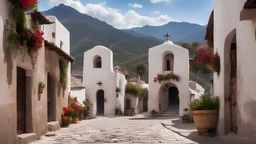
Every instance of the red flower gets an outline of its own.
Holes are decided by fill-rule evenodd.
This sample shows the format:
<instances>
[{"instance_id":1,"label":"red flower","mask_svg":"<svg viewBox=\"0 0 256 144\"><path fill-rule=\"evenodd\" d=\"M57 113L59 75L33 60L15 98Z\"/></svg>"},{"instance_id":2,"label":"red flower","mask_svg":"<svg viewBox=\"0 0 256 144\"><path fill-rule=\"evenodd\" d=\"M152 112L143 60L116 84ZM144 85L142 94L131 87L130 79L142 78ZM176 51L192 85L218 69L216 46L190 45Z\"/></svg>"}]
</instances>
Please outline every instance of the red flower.
<instances>
[{"instance_id":1,"label":"red flower","mask_svg":"<svg viewBox=\"0 0 256 144\"><path fill-rule=\"evenodd\" d=\"M64 107L62 108L64 113L64 114L70 109L68 107Z\"/></svg>"},{"instance_id":2,"label":"red flower","mask_svg":"<svg viewBox=\"0 0 256 144\"><path fill-rule=\"evenodd\" d=\"M157 82L157 78L155 76L154 80L155 84Z\"/></svg>"},{"instance_id":3,"label":"red flower","mask_svg":"<svg viewBox=\"0 0 256 144\"><path fill-rule=\"evenodd\" d=\"M25 8L27 8L33 4L37 4L39 2L36 0L20 0L21 5Z\"/></svg>"}]
</instances>

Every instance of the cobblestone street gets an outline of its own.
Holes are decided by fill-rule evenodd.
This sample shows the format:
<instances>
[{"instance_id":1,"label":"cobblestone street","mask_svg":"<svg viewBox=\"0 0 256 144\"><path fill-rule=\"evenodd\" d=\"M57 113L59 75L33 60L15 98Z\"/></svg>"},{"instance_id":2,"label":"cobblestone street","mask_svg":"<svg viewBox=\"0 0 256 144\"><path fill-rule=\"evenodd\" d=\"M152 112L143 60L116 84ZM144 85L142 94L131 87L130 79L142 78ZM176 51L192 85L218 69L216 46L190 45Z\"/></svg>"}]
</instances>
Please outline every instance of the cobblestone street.
<instances>
[{"instance_id":1,"label":"cobblestone street","mask_svg":"<svg viewBox=\"0 0 256 144\"><path fill-rule=\"evenodd\" d=\"M62 128L61 130L57 131L55 136L49 137L44 136L39 140L32 144L71 144L94 143L144 143L148 144L152 143L181 144L193 144L196 143L183 137L165 128L160 123L169 119L163 119L145 118L142 116L137 116L135 117L115 117L111 118L105 117L99 117L95 119L89 120L85 120L77 124L73 124L67 128Z\"/></svg>"}]
</instances>

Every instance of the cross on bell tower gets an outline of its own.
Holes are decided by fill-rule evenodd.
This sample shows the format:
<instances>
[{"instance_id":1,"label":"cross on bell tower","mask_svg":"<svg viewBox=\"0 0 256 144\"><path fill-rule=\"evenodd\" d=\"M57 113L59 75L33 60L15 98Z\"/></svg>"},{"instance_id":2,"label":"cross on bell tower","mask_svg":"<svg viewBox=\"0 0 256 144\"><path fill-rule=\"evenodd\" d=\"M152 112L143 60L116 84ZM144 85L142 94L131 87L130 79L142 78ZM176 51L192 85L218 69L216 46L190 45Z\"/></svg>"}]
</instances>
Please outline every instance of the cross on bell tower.
<instances>
[{"instance_id":1,"label":"cross on bell tower","mask_svg":"<svg viewBox=\"0 0 256 144\"><path fill-rule=\"evenodd\" d=\"M168 39L170 36L170 34L169 36L167 32L166 35L163 36L167 39L165 40L168 41Z\"/></svg>"}]
</instances>

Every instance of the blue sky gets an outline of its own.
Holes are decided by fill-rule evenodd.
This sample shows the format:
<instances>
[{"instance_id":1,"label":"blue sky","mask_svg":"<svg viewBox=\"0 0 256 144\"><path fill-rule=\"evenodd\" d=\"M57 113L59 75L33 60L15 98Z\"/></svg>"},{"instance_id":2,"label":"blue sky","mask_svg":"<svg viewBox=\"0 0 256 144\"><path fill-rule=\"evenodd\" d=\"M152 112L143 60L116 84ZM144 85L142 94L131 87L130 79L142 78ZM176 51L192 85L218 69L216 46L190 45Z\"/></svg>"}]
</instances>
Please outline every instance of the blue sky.
<instances>
[{"instance_id":1,"label":"blue sky","mask_svg":"<svg viewBox=\"0 0 256 144\"><path fill-rule=\"evenodd\" d=\"M70 6L78 10L79 12L84 13L99 19L100 20L105 21L109 24L117 28L121 29L135 27L140 27L146 25L152 25L156 26L165 24L171 21L183 21L200 24L201 25L206 25L211 11L213 10L214 0L39 0L39 10L43 11L49 9L62 3L66 5Z\"/></svg>"}]
</instances>

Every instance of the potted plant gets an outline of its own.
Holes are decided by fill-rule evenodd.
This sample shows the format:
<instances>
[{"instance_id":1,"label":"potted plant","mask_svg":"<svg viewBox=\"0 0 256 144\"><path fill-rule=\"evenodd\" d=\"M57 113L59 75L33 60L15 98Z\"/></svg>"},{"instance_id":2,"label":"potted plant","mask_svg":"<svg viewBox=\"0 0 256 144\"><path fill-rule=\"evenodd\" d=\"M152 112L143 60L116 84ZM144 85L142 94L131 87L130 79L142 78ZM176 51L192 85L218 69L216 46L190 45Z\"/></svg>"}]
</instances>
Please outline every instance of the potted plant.
<instances>
[{"instance_id":1,"label":"potted plant","mask_svg":"<svg viewBox=\"0 0 256 144\"><path fill-rule=\"evenodd\" d=\"M152 116L155 117L158 115L158 112L154 110L152 110L151 113Z\"/></svg>"},{"instance_id":2,"label":"potted plant","mask_svg":"<svg viewBox=\"0 0 256 144\"><path fill-rule=\"evenodd\" d=\"M217 118L219 103L218 97L211 98L211 97L207 95L204 95L200 97L201 98L194 100L191 104L190 102L190 107L192 111L194 121L197 129L200 135L201 134L206 133L210 130L215 129L217 125Z\"/></svg>"},{"instance_id":3,"label":"potted plant","mask_svg":"<svg viewBox=\"0 0 256 144\"><path fill-rule=\"evenodd\" d=\"M90 105L90 103L88 99L87 99L83 101L83 103L85 107L85 109L83 115L84 113L84 118L87 119L89 119Z\"/></svg>"},{"instance_id":4,"label":"potted plant","mask_svg":"<svg viewBox=\"0 0 256 144\"><path fill-rule=\"evenodd\" d=\"M72 118L72 123L77 124L79 120L79 119L78 115L79 116L75 111Z\"/></svg>"},{"instance_id":5,"label":"potted plant","mask_svg":"<svg viewBox=\"0 0 256 144\"><path fill-rule=\"evenodd\" d=\"M122 116L123 114L122 110L120 108L116 108L116 115L118 116Z\"/></svg>"},{"instance_id":6,"label":"potted plant","mask_svg":"<svg viewBox=\"0 0 256 144\"><path fill-rule=\"evenodd\" d=\"M131 111L131 116L132 116L136 115L136 111L135 108L132 108Z\"/></svg>"},{"instance_id":7,"label":"potted plant","mask_svg":"<svg viewBox=\"0 0 256 144\"><path fill-rule=\"evenodd\" d=\"M73 120L72 117L73 116L68 116L69 124L71 124Z\"/></svg>"},{"instance_id":8,"label":"potted plant","mask_svg":"<svg viewBox=\"0 0 256 144\"><path fill-rule=\"evenodd\" d=\"M40 94L43 93L44 87L45 89L45 84L42 82L40 82L39 85L39 92Z\"/></svg>"},{"instance_id":9,"label":"potted plant","mask_svg":"<svg viewBox=\"0 0 256 144\"><path fill-rule=\"evenodd\" d=\"M182 116L182 119L183 123L188 123L189 119L190 118L186 115Z\"/></svg>"},{"instance_id":10,"label":"potted plant","mask_svg":"<svg viewBox=\"0 0 256 144\"><path fill-rule=\"evenodd\" d=\"M64 116L63 114L62 119L62 126L65 127L69 126L70 122L69 124L69 120L68 116Z\"/></svg>"}]
</instances>

